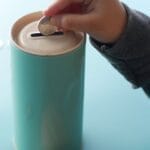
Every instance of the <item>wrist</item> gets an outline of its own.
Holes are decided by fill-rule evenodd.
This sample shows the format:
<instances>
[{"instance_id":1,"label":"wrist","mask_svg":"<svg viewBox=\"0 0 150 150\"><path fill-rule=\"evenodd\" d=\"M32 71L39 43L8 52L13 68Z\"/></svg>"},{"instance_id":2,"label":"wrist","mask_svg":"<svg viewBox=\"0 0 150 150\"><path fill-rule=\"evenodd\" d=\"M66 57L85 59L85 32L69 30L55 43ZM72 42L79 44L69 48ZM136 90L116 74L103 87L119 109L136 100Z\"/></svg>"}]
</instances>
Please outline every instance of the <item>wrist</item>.
<instances>
[{"instance_id":1,"label":"wrist","mask_svg":"<svg viewBox=\"0 0 150 150\"><path fill-rule=\"evenodd\" d=\"M123 33L126 27L127 23L127 13L123 5L124 4L118 3L115 5L109 7L115 11L113 11L105 16L105 21L104 19L105 24L103 26L101 31L97 34L90 35L98 41L100 42L107 43L115 43L118 39L119 41L119 39Z\"/></svg>"},{"instance_id":2,"label":"wrist","mask_svg":"<svg viewBox=\"0 0 150 150\"><path fill-rule=\"evenodd\" d=\"M114 21L116 22L114 26L113 28L112 26L112 34L110 34L110 41L107 42L113 42L113 43L115 42L120 38L124 31L126 27L127 23L127 13L123 5L124 4L119 3L118 6L119 4L118 9L118 13L117 17L115 17Z\"/></svg>"}]
</instances>

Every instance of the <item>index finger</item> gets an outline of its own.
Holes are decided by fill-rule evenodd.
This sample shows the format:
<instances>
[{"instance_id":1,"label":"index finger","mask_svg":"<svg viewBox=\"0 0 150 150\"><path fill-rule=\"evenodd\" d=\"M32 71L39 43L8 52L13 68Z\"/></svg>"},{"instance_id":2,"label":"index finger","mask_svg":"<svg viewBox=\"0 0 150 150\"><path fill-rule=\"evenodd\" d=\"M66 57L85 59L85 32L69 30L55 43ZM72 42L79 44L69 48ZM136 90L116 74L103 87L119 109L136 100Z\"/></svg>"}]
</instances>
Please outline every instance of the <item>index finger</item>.
<instances>
[{"instance_id":1,"label":"index finger","mask_svg":"<svg viewBox=\"0 0 150 150\"><path fill-rule=\"evenodd\" d=\"M61 13L67 13L79 11L79 10L81 6L80 4L79 6L79 3L82 4L80 3L84 1L82 0L57 0L57 1L48 7L43 13L45 16L51 16Z\"/></svg>"}]
</instances>

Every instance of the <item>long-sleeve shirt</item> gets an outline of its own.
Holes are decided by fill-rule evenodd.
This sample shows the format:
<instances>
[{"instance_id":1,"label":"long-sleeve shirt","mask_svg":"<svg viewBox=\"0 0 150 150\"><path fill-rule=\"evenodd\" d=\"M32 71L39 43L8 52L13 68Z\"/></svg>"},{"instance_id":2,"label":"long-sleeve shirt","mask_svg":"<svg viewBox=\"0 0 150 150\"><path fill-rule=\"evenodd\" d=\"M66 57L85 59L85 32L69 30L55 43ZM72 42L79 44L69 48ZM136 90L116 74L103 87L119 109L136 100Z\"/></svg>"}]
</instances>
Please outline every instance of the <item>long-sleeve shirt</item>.
<instances>
[{"instance_id":1,"label":"long-sleeve shirt","mask_svg":"<svg viewBox=\"0 0 150 150\"><path fill-rule=\"evenodd\" d=\"M91 37L90 39L92 44L102 55L106 57L111 64L130 82L132 83L135 88L137 88L142 87L146 94L150 97L150 17L138 11L134 10L130 8L126 5L124 5L124 6L126 10L128 19L127 22L126 28L121 36L117 42L113 44L105 44L100 42L96 40Z\"/></svg>"}]
</instances>

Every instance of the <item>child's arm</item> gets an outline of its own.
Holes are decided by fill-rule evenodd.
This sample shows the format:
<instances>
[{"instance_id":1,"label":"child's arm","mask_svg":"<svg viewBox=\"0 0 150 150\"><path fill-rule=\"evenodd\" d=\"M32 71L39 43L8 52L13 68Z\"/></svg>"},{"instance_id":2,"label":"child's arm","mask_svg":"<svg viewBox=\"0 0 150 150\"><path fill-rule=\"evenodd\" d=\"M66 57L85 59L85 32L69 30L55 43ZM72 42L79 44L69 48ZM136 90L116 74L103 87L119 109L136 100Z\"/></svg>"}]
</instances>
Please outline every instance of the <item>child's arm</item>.
<instances>
[{"instance_id":1,"label":"child's arm","mask_svg":"<svg viewBox=\"0 0 150 150\"><path fill-rule=\"evenodd\" d=\"M102 43L92 38L91 39L92 44L101 52L101 54L105 56L109 61L126 79L132 83L135 88L142 87L148 96L150 97L150 17L149 17L142 13L131 9L125 5L124 4L124 8L125 6L128 17L126 28L119 40L115 43L111 45Z\"/></svg>"}]
</instances>

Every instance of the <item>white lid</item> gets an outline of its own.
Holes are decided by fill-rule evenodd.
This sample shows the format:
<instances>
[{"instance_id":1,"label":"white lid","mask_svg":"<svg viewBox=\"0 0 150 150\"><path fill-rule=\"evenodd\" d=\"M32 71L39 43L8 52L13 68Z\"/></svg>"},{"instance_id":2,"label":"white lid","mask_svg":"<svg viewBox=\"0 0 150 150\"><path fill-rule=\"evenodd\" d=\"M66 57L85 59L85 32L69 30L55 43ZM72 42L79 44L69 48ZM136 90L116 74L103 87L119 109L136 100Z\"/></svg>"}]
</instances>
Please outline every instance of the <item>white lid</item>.
<instances>
[{"instance_id":1,"label":"white lid","mask_svg":"<svg viewBox=\"0 0 150 150\"><path fill-rule=\"evenodd\" d=\"M40 18L41 17L40 12L35 13L24 16L24 17L17 21L12 30L12 37L15 43L20 48L24 51L30 53L40 55L57 55L66 53L71 51L79 47L83 39L83 34L69 31L71 32L65 32L65 33L61 35L43 36L35 37L31 37L31 34L39 32L38 29L38 21Z\"/></svg>"}]
</instances>

